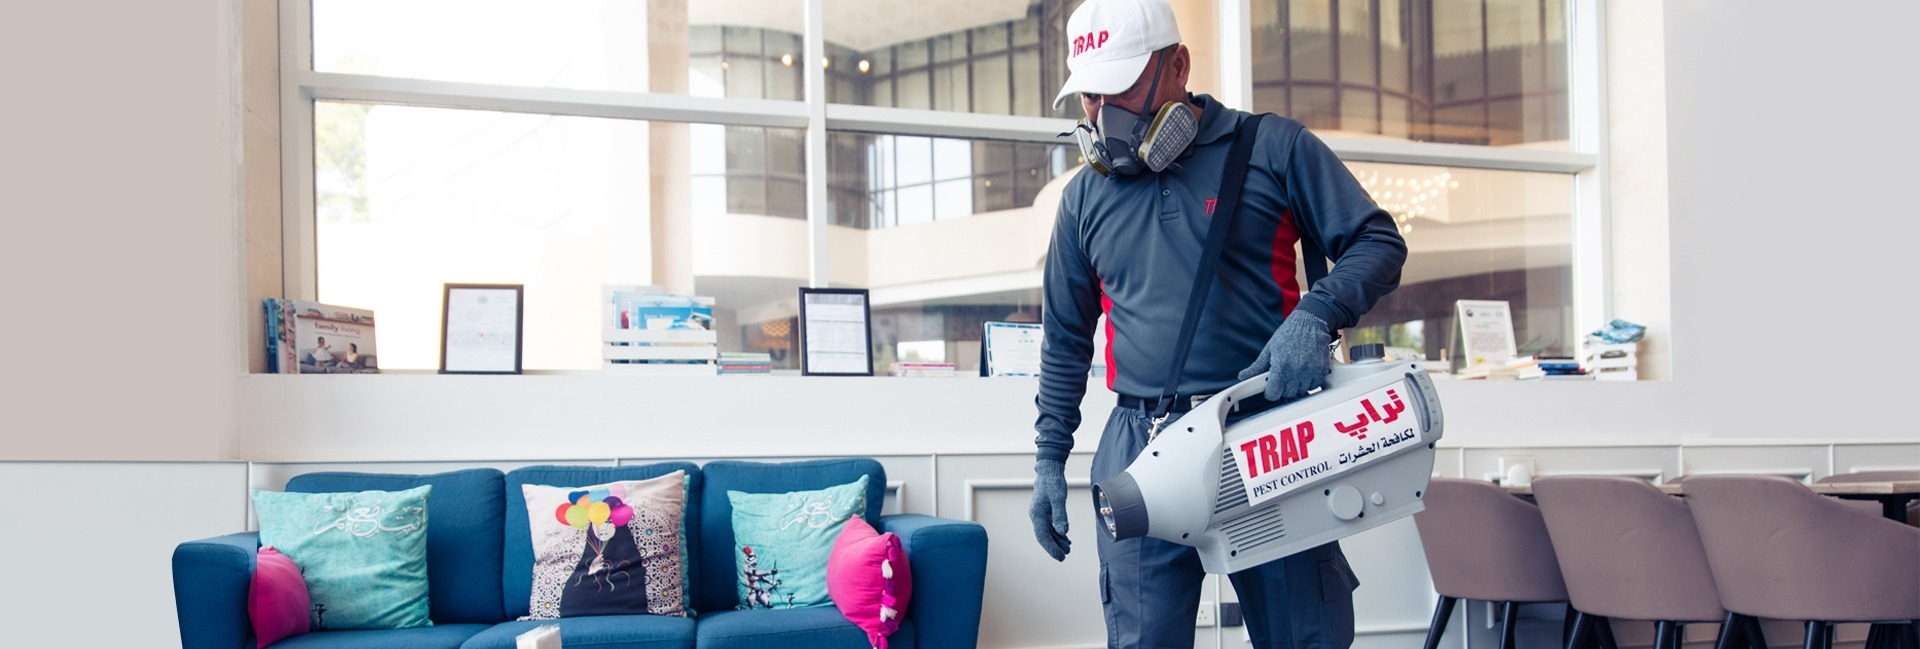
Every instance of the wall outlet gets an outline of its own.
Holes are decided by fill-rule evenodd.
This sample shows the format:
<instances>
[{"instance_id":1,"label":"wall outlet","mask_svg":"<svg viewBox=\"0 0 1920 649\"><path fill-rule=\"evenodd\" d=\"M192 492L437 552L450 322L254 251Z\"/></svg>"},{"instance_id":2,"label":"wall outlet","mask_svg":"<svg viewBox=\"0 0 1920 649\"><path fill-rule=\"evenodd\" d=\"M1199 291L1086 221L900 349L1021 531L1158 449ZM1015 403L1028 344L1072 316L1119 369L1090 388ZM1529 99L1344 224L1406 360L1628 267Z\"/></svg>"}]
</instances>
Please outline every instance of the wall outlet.
<instances>
[{"instance_id":1,"label":"wall outlet","mask_svg":"<svg viewBox=\"0 0 1920 649\"><path fill-rule=\"evenodd\" d=\"M1219 619L1221 627L1239 627L1244 625L1244 619L1241 604L1237 602L1224 602L1220 604L1220 612Z\"/></svg>"},{"instance_id":2,"label":"wall outlet","mask_svg":"<svg viewBox=\"0 0 1920 649\"><path fill-rule=\"evenodd\" d=\"M1201 601L1196 621L1196 627L1212 627L1217 623L1216 606L1216 602L1203 600Z\"/></svg>"}]
</instances>

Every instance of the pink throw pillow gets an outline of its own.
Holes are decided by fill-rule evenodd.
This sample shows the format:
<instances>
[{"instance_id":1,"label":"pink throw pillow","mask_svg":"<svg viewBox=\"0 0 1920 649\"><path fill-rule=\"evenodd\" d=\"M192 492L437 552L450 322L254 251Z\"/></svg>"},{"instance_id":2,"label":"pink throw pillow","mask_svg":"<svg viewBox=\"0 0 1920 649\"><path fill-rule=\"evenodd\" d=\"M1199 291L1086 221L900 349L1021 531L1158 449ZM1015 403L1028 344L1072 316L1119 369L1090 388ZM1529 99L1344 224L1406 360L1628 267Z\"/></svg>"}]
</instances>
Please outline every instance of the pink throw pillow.
<instances>
[{"instance_id":1,"label":"pink throw pillow","mask_svg":"<svg viewBox=\"0 0 1920 649\"><path fill-rule=\"evenodd\" d=\"M299 567L288 557L269 546L258 551L256 568L251 581L248 602L248 613L260 649L285 638L308 633L310 629L309 611L311 604L309 592Z\"/></svg>"},{"instance_id":2,"label":"pink throw pillow","mask_svg":"<svg viewBox=\"0 0 1920 649\"><path fill-rule=\"evenodd\" d=\"M871 645L877 649L887 649L887 636L896 631L909 603L911 592L911 574L907 557L899 537L892 533L880 534L859 515L850 518L837 538L828 561L826 579L829 596L846 618L867 632Z\"/></svg>"}]
</instances>

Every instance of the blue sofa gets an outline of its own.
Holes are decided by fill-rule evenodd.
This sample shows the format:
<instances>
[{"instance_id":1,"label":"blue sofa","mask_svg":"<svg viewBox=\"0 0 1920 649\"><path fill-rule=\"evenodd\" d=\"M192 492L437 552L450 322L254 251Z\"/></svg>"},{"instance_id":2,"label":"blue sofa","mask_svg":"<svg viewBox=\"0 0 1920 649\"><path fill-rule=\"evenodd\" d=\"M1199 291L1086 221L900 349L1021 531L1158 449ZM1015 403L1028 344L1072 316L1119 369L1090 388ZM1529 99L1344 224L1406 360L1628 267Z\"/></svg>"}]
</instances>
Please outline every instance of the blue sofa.
<instances>
[{"instance_id":1,"label":"blue sofa","mask_svg":"<svg viewBox=\"0 0 1920 649\"><path fill-rule=\"evenodd\" d=\"M729 489L759 494L821 489L869 476L866 520L902 538L912 567L913 599L890 645L898 649L972 648L977 642L984 582L987 538L979 524L917 515L879 516L887 483L879 462L862 458L779 463L716 461L702 466L681 462L619 467L534 466L503 473L489 468L428 475L311 473L290 480L287 492L393 491L429 484L428 566L431 627L395 630L324 631L290 638L271 645L276 649L354 648L359 649L513 649L516 636L539 625L558 623L567 649L631 649L785 647L866 649L866 636L834 607L788 610L737 610ZM634 615L580 617L549 621L514 621L528 612L532 578L532 545L521 484L573 487L657 477L677 470L686 470L691 481L686 513L693 618ZM247 595L258 546L257 532L182 543L173 554L174 587L182 642L185 648L251 649L255 643L247 613Z\"/></svg>"}]
</instances>

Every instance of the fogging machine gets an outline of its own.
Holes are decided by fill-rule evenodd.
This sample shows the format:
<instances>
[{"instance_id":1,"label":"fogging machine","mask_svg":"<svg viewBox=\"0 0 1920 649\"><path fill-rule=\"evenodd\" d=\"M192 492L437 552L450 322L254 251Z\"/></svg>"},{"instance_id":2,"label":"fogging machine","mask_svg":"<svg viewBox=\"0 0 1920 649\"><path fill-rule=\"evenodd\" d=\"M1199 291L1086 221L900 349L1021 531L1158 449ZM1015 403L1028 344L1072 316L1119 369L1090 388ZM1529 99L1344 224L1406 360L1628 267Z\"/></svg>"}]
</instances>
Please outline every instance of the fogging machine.
<instances>
[{"instance_id":1,"label":"fogging machine","mask_svg":"<svg viewBox=\"0 0 1920 649\"><path fill-rule=\"evenodd\" d=\"M1162 429L1125 471L1093 486L1105 533L1118 540L1148 536L1195 547L1206 572L1224 574L1256 566L1391 522L1423 510L1422 497L1432 472L1435 442L1443 435L1443 415L1431 380L1421 367L1407 361L1384 361L1380 345L1359 345L1350 350L1354 363L1335 363L1323 389L1307 397L1225 425L1235 403L1264 391L1265 375L1249 379L1211 397Z\"/></svg>"}]
</instances>

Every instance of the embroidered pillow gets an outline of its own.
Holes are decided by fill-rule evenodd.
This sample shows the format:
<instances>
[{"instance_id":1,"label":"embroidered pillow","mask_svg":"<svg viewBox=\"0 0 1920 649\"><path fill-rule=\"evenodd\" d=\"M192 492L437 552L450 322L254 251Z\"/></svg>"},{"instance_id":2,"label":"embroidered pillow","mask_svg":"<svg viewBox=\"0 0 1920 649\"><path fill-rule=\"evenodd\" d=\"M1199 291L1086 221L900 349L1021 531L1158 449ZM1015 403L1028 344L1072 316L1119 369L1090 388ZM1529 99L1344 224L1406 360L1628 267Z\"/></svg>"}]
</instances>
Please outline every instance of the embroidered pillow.
<instances>
[{"instance_id":1,"label":"embroidered pillow","mask_svg":"<svg viewBox=\"0 0 1920 649\"><path fill-rule=\"evenodd\" d=\"M821 490L771 494L750 494L737 491L727 491L732 507L732 526L735 536L736 585L741 609L800 608L829 605L830 601L826 583L827 564L836 538L846 521L864 511L868 477L862 476L854 482Z\"/></svg>"},{"instance_id":2,"label":"embroidered pillow","mask_svg":"<svg viewBox=\"0 0 1920 649\"><path fill-rule=\"evenodd\" d=\"M248 603L248 614L259 649L285 638L308 633L310 629L309 613L311 601L306 584L298 566L290 559L270 546L258 550L255 570L250 583Z\"/></svg>"},{"instance_id":3,"label":"embroidered pillow","mask_svg":"<svg viewBox=\"0 0 1920 649\"><path fill-rule=\"evenodd\" d=\"M586 487L522 486L531 528L534 562L530 614L522 619L533 620L592 615L647 614L687 617L683 513L688 482L685 470L647 480L616 482Z\"/></svg>"},{"instance_id":4,"label":"embroidered pillow","mask_svg":"<svg viewBox=\"0 0 1920 649\"><path fill-rule=\"evenodd\" d=\"M827 567L826 579L830 598L847 619L869 634L870 645L877 649L888 649L887 636L895 632L911 598L911 569L900 538L892 533L879 533L860 516L849 518L836 540Z\"/></svg>"},{"instance_id":5,"label":"embroidered pillow","mask_svg":"<svg viewBox=\"0 0 1920 649\"><path fill-rule=\"evenodd\" d=\"M302 570L311 599L310 624L311 630L390 629L430 626L426 554L428 485L397 492L371 491L352 493L289 493L254 490L252 494L260 526L260 543L277 549Z\"/></svg>"}]
</instances>

